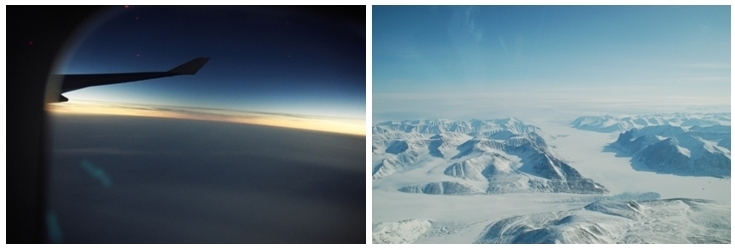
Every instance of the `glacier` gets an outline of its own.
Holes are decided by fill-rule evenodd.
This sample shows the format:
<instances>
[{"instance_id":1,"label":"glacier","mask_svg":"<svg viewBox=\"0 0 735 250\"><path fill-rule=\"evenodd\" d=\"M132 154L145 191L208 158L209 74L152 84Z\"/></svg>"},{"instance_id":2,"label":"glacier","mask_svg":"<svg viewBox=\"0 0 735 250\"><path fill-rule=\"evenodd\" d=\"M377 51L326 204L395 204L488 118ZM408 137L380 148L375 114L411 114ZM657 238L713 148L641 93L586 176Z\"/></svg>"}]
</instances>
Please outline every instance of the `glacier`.
<instances>
[{"instance_id":1,"label":"glacier","mask_svg":"<svg viewBox=\"0 0 735 250\"><path fill-rule=\"evenodd\" d=\"M652 170L642 171L631 167L631 153L621 148L612 149L610 144L618 139L619 133L604 133L570 127L569 118L530 119L533 126L517 118L454 121L444 119L377 122L372 128L372 199L373 243L678 243L730 243L730 179L707 176L660 174ZM730 133L729 123L693 125L674 124L661 124L659 128L635 127L643 133L631 133L629 144L637 139L638 150L657 142L672 138L680 142L673 148L683 155L696 156L698 150L689 150L687 145L695 143L675 136L688 133L702 139L698 145L705 150L729 149L729 140L710 133ZM563 185L549 183L557 179L566 180L574 179L575 173L564 171L564 163L585 179L604 188L605 192L582 192L568 182ZM564 185L576 191L553 190ZM540 162L550 162L549 166Z\"/></svg>"}]
</instances>

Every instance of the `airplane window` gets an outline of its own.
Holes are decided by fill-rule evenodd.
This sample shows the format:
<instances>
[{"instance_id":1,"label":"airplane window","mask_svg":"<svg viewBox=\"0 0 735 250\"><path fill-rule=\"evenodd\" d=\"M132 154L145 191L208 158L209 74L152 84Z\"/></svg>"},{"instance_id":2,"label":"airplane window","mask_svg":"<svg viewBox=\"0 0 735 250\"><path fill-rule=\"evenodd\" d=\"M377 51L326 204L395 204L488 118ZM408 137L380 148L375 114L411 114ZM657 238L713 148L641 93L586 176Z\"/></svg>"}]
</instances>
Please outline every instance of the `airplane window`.
<instances>
[{"instance_id":1,"label":"airplane window","mask_svg":"<svg viewBox=\"0 0 735 250\"><path fill-rule=\"evenodd\" d=\"M48 242L58 243L365 243L366 194L365 155L366 136L365 6L319 7L154 7L114 6L81 32L80 36L60 58L53 76L58 81L48 87L46 109L50 119L48 208L46 215Z\"/></svg>"}]
</instances>

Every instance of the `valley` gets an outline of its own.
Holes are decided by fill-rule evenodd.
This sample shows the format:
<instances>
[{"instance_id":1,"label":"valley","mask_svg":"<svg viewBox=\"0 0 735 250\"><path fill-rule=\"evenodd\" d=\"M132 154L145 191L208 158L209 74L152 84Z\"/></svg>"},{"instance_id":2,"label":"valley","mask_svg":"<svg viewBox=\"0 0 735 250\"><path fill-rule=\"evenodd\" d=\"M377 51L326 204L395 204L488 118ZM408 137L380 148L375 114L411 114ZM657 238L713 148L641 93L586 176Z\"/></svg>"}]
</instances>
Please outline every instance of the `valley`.
<instances>
[{"instance_id":1,"label":"valley","mask_svg":"<svg viewBox=\"0 0 735 250\"><path fill-rule=\"evenodd\" d=\"M697 221L698 215L679 214L658 212L651 213L661 217L630 221L605 213L576 212L595 203L604 202L600 210L611 211L631 202L658 204L668 199L683 203L698 202L694 211L709 211L706 215L730 219L730 177L674 175L634 168L635 159L605 150L621 136L616 132L597 132L573 128L568 120L554 119L539 119L526 122L511 118L493 120L460 122L444 120L432 121L412 121L402 125L398 122L391 123L392 133L379 130L390 123L377 124L373 129L373 243L538 243L542 242L583 243L676 243L664 240L667 233L641 240L612 232L629 226L670 220L681 225L691 238L677 243L701 243L696 240L708 230L718 231L709 241L715 243L729 242L729 232L687 223ZM498 238L488 228L511 217L528 224L516 233L525 236L520 238ZM590 230L581 228L595 224L618 225L605 229L604 234L581 237ZM567 227L553 226L562 214L584 218ZM532 161L529 152L543 152L545 161ZM407 142L402 146L390 146L398 144L385 143L386 139ZM573 185L575 178L588 181L589 185ZM652 205L650 210L667 209L668 205ZM535 230L546 233L533 238L528 233ZM413 123L432 123L435 127L409 125ZM524 151L511 145L527 145ZM393 166L388 170L383 163ZM466 128L457 124L467 124Z\"/></svg>"}]
</instances>

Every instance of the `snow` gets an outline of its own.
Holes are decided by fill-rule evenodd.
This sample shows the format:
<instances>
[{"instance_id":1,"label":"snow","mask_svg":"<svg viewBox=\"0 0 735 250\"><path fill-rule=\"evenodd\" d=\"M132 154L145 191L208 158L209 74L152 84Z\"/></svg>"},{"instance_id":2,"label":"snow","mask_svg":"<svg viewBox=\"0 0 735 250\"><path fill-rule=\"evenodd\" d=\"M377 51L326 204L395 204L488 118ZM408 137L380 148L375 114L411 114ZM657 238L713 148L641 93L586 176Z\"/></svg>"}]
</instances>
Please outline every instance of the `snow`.
<instances>
[{"instance_id":1,"label":"snow","mask_svg":"<svg viewBox=\"0 0 735 250\"><path fill-rule=\"evenodd\" d=\"M541 213L542 212L568 210L584 204L582 203L555 203L551 201L569 199L574 196L567 194L555 194L549 193L544 195L532 194L465 195L459 196L416 194L379 190L373 189L373 225L383 222L396 222L408 219L427 220L432 221L432 230L445 226L444 233L435 232L430 235L424 235L413 243L471 243L482 231L486 225L492 221L519 214Z\"/></svg>"},{"instance_id":2,"label":"snow","mask_svg":"<svg viewBox=\"0 0 735 250\"><path fill-rule=\"evenodd\" d=\"M611 195L570 194L566 193L517 193L450 195L435 195L399 192L399 188L412 185L460 181L481 189L487 188L488 182L479 182L475 167L491 162L495 157L477 158L483 153L475 151L456 159L455 163L476 159L467 163L459 176L472 176L465 179L446 175L447 167L445 159L430 156L427 148L416 161L417 166L409 170L395 172L390 177L373 181L372 202L373 239L387 233L376 233L375 227L379 225L393 225L407 220L414 224L424 221L430 224L429 228L403 226L422 230L394 229L394 234L402 236L379 243L485 243L488 226L499 221L511 218L529 218L516 221L522 224L534 221L533 228L558 232L548 239L552 242L567 243L599 242L604 243L711 243L730 242L730 178L699 177L661 174L636 170L631 167L631 158L618 156L613 152L603 152L604 147L618 138L617 133L603 133L581 130L570 127L568 120L550 118L523 121L541 129L551 138L545 141L554 151L553 155L570 165L583 176L591 179L608 189ZM631 214L622 217L614 214L633 213L626 202L642 197L637 203L643 217L636 217ZM501 169L521 170L523 165L513 165L524 160L520 157L508 160L508 165L498 166ZM593 209L583 209L588 205L605 200L610 201L601 208ZM582 237L584 231L594 234L595 226L598 231L607 233L589 237ZM704 140L705 144L716 149L725 149L712 141ZM471 139L463 135L454 134L457 142ZM386 153L373 153L373 159L386 157ZM488 152L495 150L487 144L479 144ZM448 158L463 150L443 154ZM447 145L442 152L448 152L452 147ZM469 120L470 127L479 120ZM526 173L531 177L539 173ZM649 203L644 200L657 199ZM681 146L682 151L688 148Z\"/></svg>"},{"instance_id":3,"label":"snow","mask_svg":"<svg viewBox=\"0 0 735 250\"><path fill-rule=\"evenodd\" d=\"M666 200L632 201L599 201L588 204L582 209L573 209L568 211L516 216L494 222L485 229L475 243L633 243L730 243L730 205L725 203L688 199L670 199Z\"/></svg>"},{"instance_id":4,"label":"snow","mask_svg":"<svg viewBox=\"0 0 735 250\"><path fill-rule=\"evenodd\" d=\"M717 126L713 129L706 127L696 127L694 131L686 131L679 127L668 125L661 125L629 130L621 134L615 142L611 144L605 149L611 151L620 151L624 153L619 155L632 156L632 167L642 171L654 171L659 173L692 176L730 177L731 162L729 149L719 146L720 142L726 142L722 145L727 145L727 140L731 136L730 132L722 132ZM656 141L652 139L655 135Z\"/></svg>"},{"instance_id":5,"label":"snow","mask_svg":"<svg viewBox=\"0 0 735 250\"><path fill-rule=\"evenodd\" d=\"M462 121L436 120L420 120L384 123L376 126L373 142L373 175L374 187L380 187L392 181L377 181L383 179L417 180L397 189L403 192L437 194L457 194L527 192L606 193L604 186L583 177L579 173L556 157L552 149L548 147L543 137L554 139L536 126L527 125L515 118L482 121L478 120ZM394 177L397 173L412 173L413 178ZM489 139L501 133L506 140Z\"/></svg>"},{"instance_id":6,"label":"snow","mask_svg":"<svg viewBox=\"0 0 735 250\"><path fill-rule=\"evenodd\" d=\"M397 222L388 222L378 223L373 226L373 236L372 243L411 243L417 239L431 227L431 222L424 220L409 219Z\"/></svg>"},{"instance_id":7,"label":"snow","mask_svg":"<svg viewBox=\"0 0 735 250\"><path fill-rule=\"evenodd\" d=\"M602 133L580 130L568 127L564 121L558 120L539 120L533 122L550 134L566 134L570 136L560 137L548 143L554 146L559 157L567 161L572 165L582 174L602 184L609 189L611 194L626 192L656 192L661 194L663 198L699 198L730 202L730 178L680 176L674 175L659 174L652 172L637 171L631 167L631 158L619 156L612 152L603 152L603 148L609 143L617 140L617 134ZM683 185L670 185L673 183L686 183Z\"/></svg>"},{"instance_id":8,"label":"snow","mask_svg":"<svg viewBox=\"0 0 735 250\"><path fill-rule=\"evenodd\" d=\"M574 127L579 129L606 133L623 132L635 128L641 128L660 125L667 125L683 127L722 125L730 125L730 113L666 113L661 114L614 117L609 115L597 116L585 116L579 117L570 123ZM719 130L724 130L720 126Z\"/></svg>"}]
</instances>

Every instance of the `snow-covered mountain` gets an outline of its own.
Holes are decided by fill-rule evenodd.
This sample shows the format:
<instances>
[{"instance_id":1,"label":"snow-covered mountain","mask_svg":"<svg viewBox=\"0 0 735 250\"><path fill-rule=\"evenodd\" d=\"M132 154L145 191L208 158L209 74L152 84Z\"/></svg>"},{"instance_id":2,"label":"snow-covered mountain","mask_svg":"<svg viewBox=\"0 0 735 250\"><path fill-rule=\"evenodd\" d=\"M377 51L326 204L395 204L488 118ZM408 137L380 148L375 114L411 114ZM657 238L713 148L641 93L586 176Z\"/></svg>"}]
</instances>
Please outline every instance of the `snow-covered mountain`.
<instances>
[{"instance_id":1,"label":"snow-covered mountain","mask_svg":"<svg viewBox=\"0 0 735 250\"><path fill-rule=\"evenodd\" d=\"M386 222L374 224L373 227L372 244L390 243L392 244L401 243L411 243L419 238L430 229L432 225L430 221L426 220L410 219L396 222Z\"/></svg>"},{"instance_id":2,"label":"snow-covered mountain","mask_svg":"<svg viewBox=\"0 0 735 250\"><path fill-rule=\"evenodd\" d=\"M613 149L624 155L633 156L633 163L643 163L647 167L657 172L693 176L710 176L719 177L730 176L731 170L730 140L731 136L730 126L717 125L705 127L695 126L688 129L670 125L644 127L640 129L635 128L620 134L616 141L608 145L608 149Z\"/></svg>"},{"instance_id":3,"label":"snow-covered mountain","mask_svg":"<svg viewBox=\"0 0 735 250\"><path fill-rule=\"evenodd\" d=\"M580 209L574 209L566 211L516 216L496 221L487 226L475 243L630 243L730 243L730 203L691 199L665 199L663 200L633 201L598 201L589 204Z\"/></svg>"},{"instance_id":4,"label":"snow-covered mountain","mask_svg":"<svg viewBox=\"0 0 735 250\"><path fill-rule=\"evenodd\" d=\"M409 193L444 194L465 194L527 192L552 192L602 194L608 192L605 187L583 176L576 170L558 157L545 142L552 137L535 126L527 125L515 118L506 119L457 121L441 120L422 120L379 123L372 128L373 146L373 186L385 186Z\"/></svg>"},{"instance_id":5,"label":"snow-covered mountain","mask_svg":"<svg viewBox=\"0 0 735 250\"><path fill-rule=\"evenodd\" d=\"M576 119L571 123L572 127L579 129L605 133L611 133L622 132L636 128L643 128L649 126L669 125L683 127L702 126L725 125L730 125L730 113L673 113L669 114L664 114L644 115L621 117L614 117L609 115L599 116L583 116Z\"/></svg>"}]
</instances>

